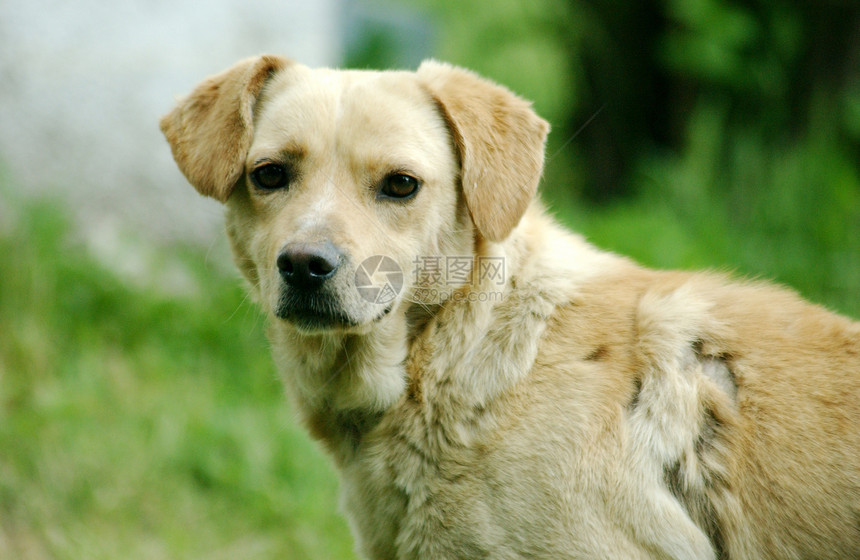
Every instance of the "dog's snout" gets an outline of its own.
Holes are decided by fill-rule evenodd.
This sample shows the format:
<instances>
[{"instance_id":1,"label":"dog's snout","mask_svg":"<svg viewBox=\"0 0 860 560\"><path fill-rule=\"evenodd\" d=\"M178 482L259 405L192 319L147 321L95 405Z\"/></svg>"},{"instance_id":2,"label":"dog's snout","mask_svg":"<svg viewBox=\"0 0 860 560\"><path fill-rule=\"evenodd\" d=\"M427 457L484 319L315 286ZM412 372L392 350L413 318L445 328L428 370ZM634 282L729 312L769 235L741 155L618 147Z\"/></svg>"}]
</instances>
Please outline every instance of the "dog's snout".
<instances>
[{"instance_id":1,"label":"dog's snout","mask_svg":"<svg viewBox=\"0 0 860 560\"><path fill-rule=\"evenodd\" d=\"M276 264L280 274L284 281L291 286L302 289L313 289L319 287L329 278L334 276L341 263L343 255L332 243L326 241L318 243L295 243L285 246L278 255Z\"/></svg>"}]
</instances>

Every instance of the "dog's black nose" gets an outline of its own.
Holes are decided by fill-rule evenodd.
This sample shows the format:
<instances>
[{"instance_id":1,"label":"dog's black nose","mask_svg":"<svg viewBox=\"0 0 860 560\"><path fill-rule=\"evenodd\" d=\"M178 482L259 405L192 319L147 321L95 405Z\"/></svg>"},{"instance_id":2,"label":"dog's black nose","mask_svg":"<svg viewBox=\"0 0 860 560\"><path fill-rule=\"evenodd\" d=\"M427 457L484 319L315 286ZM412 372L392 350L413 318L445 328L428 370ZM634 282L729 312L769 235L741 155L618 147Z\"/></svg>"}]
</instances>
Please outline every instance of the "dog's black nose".
<instances>
[{"instance_id":1,"label":"dog's black nose","mask_svg":"<svg viewBox=\"0 0 860 560\"><path fill-rule=\"evenodd\" d=\"M314 243L292 243L285 246L277 257L277 266L280 274L284 281L291 286L301 289L314 289L320 287L327 278L333 277L342 261L343 254L331 243L327 241Z\"/></svg>"}]
</instances>

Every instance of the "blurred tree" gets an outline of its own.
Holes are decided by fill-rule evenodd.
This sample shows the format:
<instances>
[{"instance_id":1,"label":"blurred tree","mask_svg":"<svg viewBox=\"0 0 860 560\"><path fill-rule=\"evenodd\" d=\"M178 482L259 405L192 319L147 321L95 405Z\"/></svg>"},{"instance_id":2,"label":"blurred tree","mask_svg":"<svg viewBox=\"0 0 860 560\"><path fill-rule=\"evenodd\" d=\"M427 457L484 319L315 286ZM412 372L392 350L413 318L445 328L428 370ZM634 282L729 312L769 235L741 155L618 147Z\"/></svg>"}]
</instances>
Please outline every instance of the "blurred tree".
<instances>
[{"instance_id":1,"label":"blurred tree","mask_svg":"<svg viewBox=\"0 0 860 560\"><path fill-rule=\"evenodd\" d=\"M432 51L434 28L416 11L406 6L397 5L380 7L375 7L360 3L356 0L343 0L345 57L343 63L347 68L414 68Z\"/></svg>"}]
</instances>

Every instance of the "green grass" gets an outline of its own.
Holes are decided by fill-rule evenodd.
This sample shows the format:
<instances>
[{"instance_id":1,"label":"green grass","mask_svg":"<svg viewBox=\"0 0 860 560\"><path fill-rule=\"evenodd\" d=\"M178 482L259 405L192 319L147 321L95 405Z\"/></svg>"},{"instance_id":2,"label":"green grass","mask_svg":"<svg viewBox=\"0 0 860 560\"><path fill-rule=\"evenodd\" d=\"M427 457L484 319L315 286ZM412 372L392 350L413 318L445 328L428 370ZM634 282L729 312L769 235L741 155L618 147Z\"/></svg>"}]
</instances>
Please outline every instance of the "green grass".
<instances>
[{"instance_id":1,"label":"green grass","mask_svg":"<svg viewBox=\"0 0 860 560\"><path fill-rule=\"evenodd\" d=\"M336 506L337 480L326 459L299 427L273 371L259 313L247 302L237 277L207 270L203 252L178 250L167 259L185 268L197 287L192 293L173 296L147 287L133 287L90 256L84 248L70 240L72 231L62 213L49 204L12 203L16 218L0 229L0 558L33 559L255 559L352 558L352 541Z\"/></svg>"}]
</instances>

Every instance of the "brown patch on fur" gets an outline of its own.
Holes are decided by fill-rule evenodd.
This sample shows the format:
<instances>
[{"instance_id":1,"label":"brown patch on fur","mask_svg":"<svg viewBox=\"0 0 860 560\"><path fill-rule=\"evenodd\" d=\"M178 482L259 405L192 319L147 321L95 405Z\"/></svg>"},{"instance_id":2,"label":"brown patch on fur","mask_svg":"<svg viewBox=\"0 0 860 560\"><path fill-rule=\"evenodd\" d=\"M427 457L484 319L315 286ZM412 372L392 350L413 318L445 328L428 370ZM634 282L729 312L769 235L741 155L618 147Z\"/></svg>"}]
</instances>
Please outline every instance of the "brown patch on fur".
<instances>
[{"instance_id":1,"label":"brown patch on fur","mask_svg":"<svg viewBox=\"0 0 860 560\"><path fill-rule=\"evenodd\" d=\"M632 395L630 398L626 407L628 411L631 411L637 407L639 403L640 393L641 395L642 385L641 378L638 377L633 380L633 386Z\"/></svg>"},{"instance_id":2,"label":"brown patch on fur","mask_svg":"<svg viewBox=\"0 0 860 560\"><path fill-rule=\"evenodd\" d=\"M600 361L608 358L609 350L606 345L599 345L591 352L585 357L585 361Z\"/></svg>"}]
</instances>

